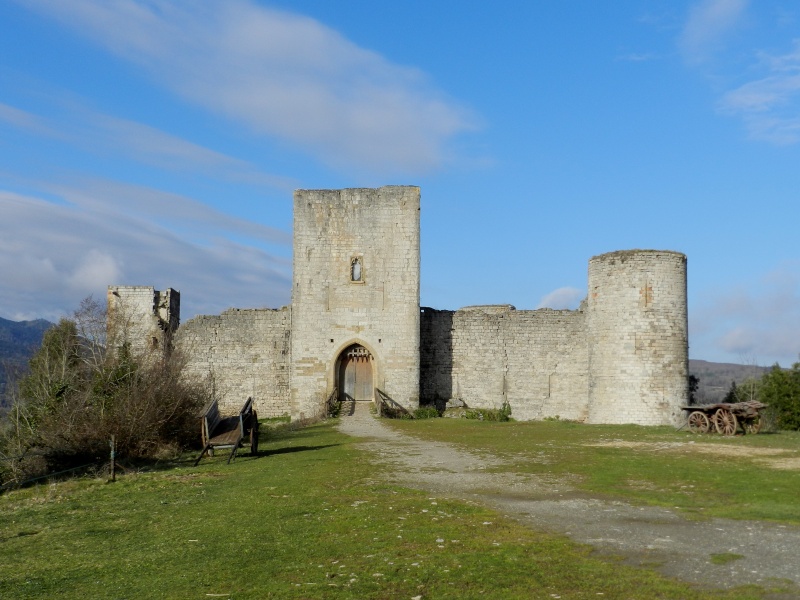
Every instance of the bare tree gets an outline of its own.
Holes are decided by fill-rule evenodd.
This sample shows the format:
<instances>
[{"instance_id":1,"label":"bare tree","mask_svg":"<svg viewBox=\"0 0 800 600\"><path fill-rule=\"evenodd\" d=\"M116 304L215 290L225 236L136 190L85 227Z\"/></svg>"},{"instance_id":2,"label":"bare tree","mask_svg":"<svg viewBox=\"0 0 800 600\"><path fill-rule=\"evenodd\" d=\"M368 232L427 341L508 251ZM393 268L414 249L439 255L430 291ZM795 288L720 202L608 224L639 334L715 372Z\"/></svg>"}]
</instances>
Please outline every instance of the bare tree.
<instances>
[{"instance_id":1,"label":"bare tree","mask_svg":"<svg viewBox=\"0 0 800 600\"><path fill-rule=\"evenodd\" d=\"M196 413L209 399L213 386L211 382L190 380L184 376L185 362L179 353L159 353L146 356L133 356L127 343L115 347L109 344L106 310L91 298L86 298L75 313L74 320L64 319L45 333L42 346L30 361L30 372L20 380L19 392L0 430L0 452L22 456L44 456L45 465L31 461L10 475L15 478L33 468L61 468L105 459L110 436L115 436L118 456L123 459L149 459L173 452L198 438ZM114 314L108 320L109 329L122 334L114 340L128 340L125 323L116 322Z\"/></svg>"}]
</instances>

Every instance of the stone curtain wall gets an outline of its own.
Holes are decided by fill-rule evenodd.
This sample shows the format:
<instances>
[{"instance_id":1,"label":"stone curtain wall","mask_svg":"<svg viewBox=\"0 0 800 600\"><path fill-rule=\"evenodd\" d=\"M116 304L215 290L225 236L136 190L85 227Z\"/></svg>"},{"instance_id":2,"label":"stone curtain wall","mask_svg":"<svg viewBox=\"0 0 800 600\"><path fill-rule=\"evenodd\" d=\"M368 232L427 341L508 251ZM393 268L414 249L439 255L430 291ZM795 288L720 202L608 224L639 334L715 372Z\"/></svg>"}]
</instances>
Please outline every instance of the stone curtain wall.
<instances>
[{"instance_id":1,"label":"stone curtain wall","mask_svg":"<svg viewBox=\"0 0 800 600\"><path fill-rule=\"evenodd\" d=\"M676 251L632 250L594 256L589 262L589 296L579 310L517 311L510 305L470 307L451 312L419 307L420 190L416 187L389 186L378 189L298 190L294 198L293 306L279 309L230 310L218 316L195 317L172 334L174 345L188 360L187 374L202 379L212 376L219 402L225 411L235 412L252 395L260 417L291 415L293 419L314 418L324 413L324 403L336 385L337 359L349 345L360 344L372 354L373 384L409 410L423 401L462 399L470 408L499 408L507 400L519 421L555 417L596 423L675 424L681 420L680 406L688 401L688 325L687 326L686 257ZM172 331L179 325L179 292L169 289L163 293L147 286L110 286L108 292L110 344L128 341L135 353L153 353L168 348Z\"/></svg>"},{"instance_id":2,"label":"stone curtain wall","mask_svg":"<svg viewBox=\"0 0 800 600\"><path fill-rule=\"evenodd\" d=\"M388 186L377 189L299 190L295 192L294 215L294 233L292 353L293 358L292 385L293 418L300 419L317 416L322 412L325 400L336 384L335 369L337 357L349 344L358 343L366 347L373 356L373 380L375 385L400 404L413 409L419 404L419 221L420 193L417 187ZM360 282L350 281L353 259L359 259L362 277Z\"/></svg>"},{"instance_id":3,"label":"stone curtain wall","mask_svg":"<svg viewBox=\"0 0 800 600\"><path fill-rule=\"evenodd\" d=\"M507 396L515 418L522 420L541 419L549 417L583 421L587 418L588 405L588 351L586 343L585 314L580 311L543 309L534 311L512 311L505 319L506 358L508 365L506 388Z\"/></svg>"},{"instance_id":4,"label":"stone curtain wall","mask_svg":"<svg viewBox=\"0 0 800 600\"><path fill-rule=\"evenodd\" d=\"M291 332L291 308L285 307L281 309L231 309L218 316L198 316L182 325L175 339L175 347L187 358L186 375L201 380L211 376L221 411L233 413L239 410L249 396L254 398L255 408L260 418L290 415L291 409L289 389L291 362L290 336Z\"/></svg>"},{"instance_id":5,"label":"stone curtain wall","mask_svg":"<svg viewBox=\"0 0 800 600\"><path fill-rule=\"evenodd\" d=\"M585 314L581 311L554 310L516 311L511 305L470 307L456 311L439 311L428 308L421 309L421 398L427 402L457 398L474 408L499 408L506 399L512 407L512 417L521 420L539 419L558 416L565 419L584 420L588 417L588 357L585 328Z\"/></svg>"},{"instance_id":6,"label":"stone curtain wall","mask_svg":"<svg viewBox=\"0 0 800 600\"><path fill-rule=\"evenodd\" d=\"M589 420L593 423L634 423L648 425L677 424L680 418L680 406L688 400L688 338L686 284L686 256L680 253L668 251L634 250L614 252L594 257L589 262L589 294L587 300L590 381L589 390L590 405Z\"/></svg>"}]
</instances>

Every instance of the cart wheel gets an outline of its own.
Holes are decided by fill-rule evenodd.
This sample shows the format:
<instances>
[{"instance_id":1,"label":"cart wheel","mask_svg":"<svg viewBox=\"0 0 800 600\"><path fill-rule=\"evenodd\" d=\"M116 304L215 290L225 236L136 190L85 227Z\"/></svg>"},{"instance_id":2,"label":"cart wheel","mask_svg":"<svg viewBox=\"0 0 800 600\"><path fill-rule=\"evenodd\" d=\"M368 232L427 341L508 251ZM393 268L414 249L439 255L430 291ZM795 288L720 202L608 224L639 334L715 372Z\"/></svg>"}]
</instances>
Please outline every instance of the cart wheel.
<instances>
[{"instance_id":1,"label":"cart wheel","mask_svg":"<svg viewBox=\"0 0 800 600\"><path fill-rule=\"evenodd\" d=\"M735 414L725 409L718 409L715 413L713 419L716 432L722 435L731 436L735 434L737 429L738 423Z\"/></svg>"},{"instance_id":2,"label":"cart wheel","mask_svg":"<svg viewBox=\"0 0 800 600\"><path fill-rule=\"evenodd\" d=\"M250 431L250 446L251 454L257 455L258 451L258 446L259 436L258 434L259 424L254 410L252 421L252 425Z\"/></svg>"},{"instance_id":3,"label":"cart wheel","mask_svg":"<svg viewBox=\"0 0 800 600\"><path fill-rule=\"evenodd\" d=\"M688 425L691 432L696 433L707 433L710 428L710 423L708 418L702 411L692 411L688 418Z\"/></svg>"},{"instance_id":4,"label":"cart wheel","mask_svg":"<svg viewBox=\"0 0 800 600\"><path fill-rule=\"evenodd\" d=\"M761 427L761 420L760 416L758 416L746 422L744 426L746 433L751 434L756 434L760 431Z\"/></svg>"}]
</instances>

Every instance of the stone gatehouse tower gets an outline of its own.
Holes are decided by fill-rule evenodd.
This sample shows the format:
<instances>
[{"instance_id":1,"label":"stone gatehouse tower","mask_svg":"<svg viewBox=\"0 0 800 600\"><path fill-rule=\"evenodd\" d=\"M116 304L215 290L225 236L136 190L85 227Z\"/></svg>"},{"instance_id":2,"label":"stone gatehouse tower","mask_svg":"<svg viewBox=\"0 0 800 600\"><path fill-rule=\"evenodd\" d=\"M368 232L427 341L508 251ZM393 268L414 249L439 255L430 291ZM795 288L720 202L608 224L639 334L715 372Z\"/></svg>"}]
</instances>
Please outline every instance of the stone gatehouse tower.
<instances>
[{"instance_id":1,"label":"stone gatehouse tower","mask_svg":"<svg viewBox=\"0 0 800 600\"><path fill-rule=\"evenodd\" d=\"M377 388L408 408L419 404L419 353L420 193L417 187L385 187L380 189L300 190L294 194L294 247L292 300L291 371L291 396L293 413L300 417L315 415L334 387L357 400L372 400L373 388Z\"/></svg>"},{"instance_id":2,"label":"stone gatehouse tower","mask_svg":"<svg viewBox=\"0 0 800 600\"><path fill-rule=\"evenodd\" d=\"M676 424L688 395L688 335L686 293L686 256L673 251L637 250L613 252L593 257L589 263L589 294L578 310L516 310L512 305L476 306L449 312L420 307L420 192L418 187L390 186L376 189L304 190L295 191L292 305L278 309L230 309L217 316L198 316L178 327L179 293L138 286L110 286L109 310L132 318L131 338L142 352L159 348L152 331L169 329L173 346L186 356L188 376L210 377L221 406L235 410L251 395L261 416L291 415L294 420L323 414L326 400L334 390L358 400L371 400L378 391L410 410L422 403L458 399L470 407L498 408L507 401L515 418L522 420L557 417L595 423Z\"/></svg>"}]
</instances>

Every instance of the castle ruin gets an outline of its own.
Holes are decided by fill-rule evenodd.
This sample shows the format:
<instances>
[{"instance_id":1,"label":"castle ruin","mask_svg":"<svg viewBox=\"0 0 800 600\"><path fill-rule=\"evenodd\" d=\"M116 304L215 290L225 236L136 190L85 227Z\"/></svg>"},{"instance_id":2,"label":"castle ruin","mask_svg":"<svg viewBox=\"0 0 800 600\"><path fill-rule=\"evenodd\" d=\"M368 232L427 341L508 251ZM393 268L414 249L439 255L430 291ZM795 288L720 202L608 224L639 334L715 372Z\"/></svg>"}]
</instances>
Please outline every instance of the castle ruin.
<instances>
[{"instance_id":1,"label":"castle ruin","mask_svg":"<svg viewBox=\"0 0 800 600\"><path fill-rule=\"evenodd\" d=\"M680 406L687 402L688 344L685 255L674 251L636 250L612 252L589 259L588 295L577 310L516 310L510 305L475 306L449 311L420 307L420 192L418 187L390 186L375 189L301 190L295 191L292 304L278 309L230 309L216 316L198 316L179 326L179 293L172 289L162 292L146 286L110 286L108 292L109 314L124 315L129 339L140 352L175 346L185 354L189 376L212 377L220 406L235 410L251 395L260 416L290 415L294 421L324 415L326 400L334 390L357 401L373 400L376 389L410 411L425 403L458 399L471 408L500 408L506 401L518 421L558 417L592 423L674 424L680 421Z\"/></svg>"}]
</instances>

